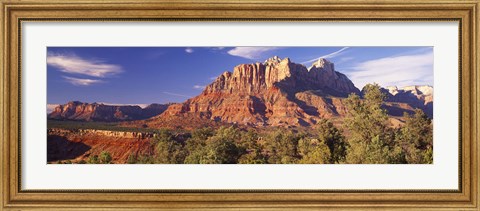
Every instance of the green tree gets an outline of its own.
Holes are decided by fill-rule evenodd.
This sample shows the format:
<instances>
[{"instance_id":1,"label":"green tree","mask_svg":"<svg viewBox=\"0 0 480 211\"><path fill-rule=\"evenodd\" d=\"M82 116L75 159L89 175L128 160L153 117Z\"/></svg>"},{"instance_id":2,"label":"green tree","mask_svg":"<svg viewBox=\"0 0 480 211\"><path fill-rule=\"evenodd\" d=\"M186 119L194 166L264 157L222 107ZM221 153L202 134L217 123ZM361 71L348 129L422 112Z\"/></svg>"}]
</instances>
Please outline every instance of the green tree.
<instances>
[{"instance_id":1,"label":"green tree","mask_svg":"<svg viewBox=\"0 0 480 211\"><path fill-rule=\"evenodd\" d=\"M142 155L137 156L136 163L141 164L154 164L156 160L155 159L152 155L144 154L140 154Z\"/></svg>"},{"instance_id":2,"label":"green tree","mask_svg":"<svg viewBox=\"0 0 480 211\"><path fill-rule=\"evenodd\" d=\"M419 109L415 109L414 115L407 114L409 113L404 113L405 125L402 127L397 135L397 140L401 145L404 152L406 161L409 163L433 163L433 134L432 121L423 111Z\"/></svg>"},{"instance_id":3,"label":"green tree","mask_svg":"<svg viewBox=\"0 0 480 211\"><path fill-rule=\"evenodd\" d=\"M223 140L230 140L234 142L241 139L241 132L238 128L234 126L229 126L231 127L221 127L215 131L215 133L214 137Z\"/></svg>"},{"instance_id":4,"label":"green tree","mask_svg":"<svg viewBox=\"0 0 480 211\"><path fill-rule=\"evenodd\" d=\"M318 136L318 140L322 143L328 146L330 156L329 163L339 163L345 160L347 145L348 145L341 131L334 126L331 122L325 119L320 120L317 125Z\"/></svg>"},{"instance_id":5,"label":"green tree","mask_svg":"<svg viewBox=\"0 0 480 211\"><path fill-rule=\"evenodd\" d=\"M298 141L302 135L297 136L290 131L286 131L279 129L271 133L267 134L265 143L266 143L265 149L267 155L268 163L277 164L292 164L298 162L298 156L297 149Z\"/></svg>"},{"instance_id":6,"label":"green tree","mask_svg":"<svg viewBox=\"0 0 480 211\"><path fill-rule=\"evenodd\" d=\"M259 138L258 133L257 133L252 129L251 129L245 133L242 133L241 140L238 147L241 153L241 155L239 159L239 163L244 164L262 164L266 163L266 159L262 152L263 152L263 148L258 143Z\"/></svg>"},{"instance_id":7,"label":"green tree","mask_svg":"<svg viewBox=\"0 0 480 211\"><path fill-rule=\"evenodd\" d=\"M108 151L102 151L99 156L99 162L103 164L110 164L112 160L112 157Z\"/></svg>"},{"instance_id":8,"label":"green tree","mask_svg":"<svg viewBox=\"0 0 480 211\"><path fill-rule=\"evenodd\" d=\"M202 129L197 129L192 132L191 136L186 142L186 147L187 155L185 159L184 163L191 164L199 164L201 159L206 153L204 149L205 149L207 139L215 135L215 131L213 129L209 128L200 128Z\"/></svg>"},{"instance_id":9,"label":"green tree","mask_svg":"<svg viewBox=\"0 0 480 211\"><path fill-rule=\"evenodd\" d=\"M193 134L191 138L187 141L187 145L189 150L189 155L185 159L185 163L217 164L230 164L237 163L242 151L236 144L235 141L240 139L240 132L236 127L230 126L232 127L222 127L216 130L213 136L210 135L210 131L202 130L204 131L198 131L198 134ZM206 138L206 140L202 139Z\"/></svg>"},{"instance_id":10,"label":"green tree","mask_svg":"<svg viewBox=\"0 0 480 211\"><path fill-rule=\"evenodd\" d=\"M350 134L348 141L349 147L347 148L346 163L400 163L402 159L401 152L398 147L398 143L394 141L394 131L388 125L388 116L386 110L381 107L386 96L382 93L378 84L367 84L363 89L364 99L353 93L345 101L348 113L344 123Z\"/></svg>"},{"instance_id":11,"label":"green tree","mask_svg":"<svg viewBox=\"0 0 480 211\"><path fill-rule=\"evenodd\" d=\"M432 164L433 162L433 146L429 146L425 151L424 153L424 157L423 158L425 163L428 164Z\"/></svg>"},{"instance_id":12,"label":"green tree","mask_svg":"<svg viewBox=\"0 0 480 211\"><path fill-rule=\"evenodd\" d=\"M205 146L200 146L196 148L191 150L185 159L184 163L187 164L200 164L201 161L204 156L206 156Z\"/></svg>"},{"instance_id":13,"label":"green tree","mask_svg":"<svg viewBox=\"0 0 480 211\"><path fill-rule=\"evenodd\" d=\"M100 163L99 160L98 156L96 155L92 155L88 157L87 162L89 164L98 164Z\"/></svg>"},{"instance_id":14,"label":"green tree","mask_svg":"<svg viewBox=\"0 0 480 211\"><path fill-rule=\"evenodd\" d=\"M178 143L174 138L172 133L167 130L161 130L154 139L155 148L155 163L174 164L179 164L184 163L185 158L186 154L183 148L182 144Z\"/></svg>"},{"instance_id":15,"label":"green tree","mask_svg":"<svg viewBox=\"0 0 480 211\"><path fill-rule=\"evenodd\" d=\"M135 154L134 155L133 153L129 155L126 162L128 163L126 164L133 164L137 163L137 160Z\"/></svg>"},{"instance_id":16,"label":"green tree","mask_svg":"<svg viewBox=\"0 0 480 211\"><path fill-rule=\"evenodd\" d=\"M233 141L228 140L214 139L210 139L205 149L205 153L200 159L200 164L236 164L239 157L239 152L237 147Z\"/></svg>"},{"instance_id":17,"label":"green tree","mask_svg":"<svg viewBox=\"0 0 480 211\"><path fill-rule=\"evenodd\" d=\"M312 139L304 138L298 141L298 150L299 154L303 157L299 160L299 163L304 164L322 164L331 163L331 153L329 148L325 143L324 141L321 141L317 139Z\"/></svg>"}]
</instances>

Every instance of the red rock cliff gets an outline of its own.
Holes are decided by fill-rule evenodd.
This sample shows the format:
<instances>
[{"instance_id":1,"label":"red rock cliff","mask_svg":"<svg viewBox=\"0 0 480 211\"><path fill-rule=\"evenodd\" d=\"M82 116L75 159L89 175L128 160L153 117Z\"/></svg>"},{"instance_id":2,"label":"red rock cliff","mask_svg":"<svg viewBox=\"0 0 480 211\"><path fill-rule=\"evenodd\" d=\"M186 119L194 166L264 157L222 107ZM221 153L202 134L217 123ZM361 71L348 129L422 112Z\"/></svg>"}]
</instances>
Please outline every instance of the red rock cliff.
<instances>
[{"instance_id":1,"label":"red rock cliff","mask_svg":"<svg viewBox=\"0 0 480 211\"><path fill-rule=\"evenodd\" d=\"M170 122L173 115L182 118L199 118L208 120L257 126L269 125L274 126L289 126L310 125L316 123L320 118L340 115L344 113L343 105L340 99L351 93L361 93L345 75L335 71L333 63L323 59L318 60L309 69L303 65L291 62L289 58L281 59L274 56L263 63L243 64L236 66L232 72L225 72L216 78L214 82L207 86L200 96L192 98L181 104L172 105L161 115L147 122L152 126L163 126L168 118Z\"/></svg>"}]
</instances>

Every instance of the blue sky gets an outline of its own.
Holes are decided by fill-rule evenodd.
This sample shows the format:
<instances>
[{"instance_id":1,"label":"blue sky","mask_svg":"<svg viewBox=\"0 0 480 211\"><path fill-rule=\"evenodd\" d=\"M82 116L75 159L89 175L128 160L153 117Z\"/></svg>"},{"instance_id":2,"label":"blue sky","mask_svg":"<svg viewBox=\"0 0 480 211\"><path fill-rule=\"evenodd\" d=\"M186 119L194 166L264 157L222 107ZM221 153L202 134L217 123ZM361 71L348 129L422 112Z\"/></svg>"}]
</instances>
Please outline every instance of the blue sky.
<instances>
[{"instance_id":1,"label":"blue sky","mask_svg":"<svg viewBox=\"0 0 480 211\"><path fill-rule=\"evenodd\" d=\"M282 58L289 57L292 62L303 64L308 67L319 58L325 58L335 63L336 71L342 72L350 78L360 90L366 83L376 82L382 86L433 85L433 47L348 47L339 47L47 47L47 104L61 104L75 100L86 102L100 102L118 104L142 104L176 102L182 102L201 93L205 85L209 84L219 75L225 71L232 71L236 64L262 62L268 58L276 55Z\"/></svg>"}]
</instances>

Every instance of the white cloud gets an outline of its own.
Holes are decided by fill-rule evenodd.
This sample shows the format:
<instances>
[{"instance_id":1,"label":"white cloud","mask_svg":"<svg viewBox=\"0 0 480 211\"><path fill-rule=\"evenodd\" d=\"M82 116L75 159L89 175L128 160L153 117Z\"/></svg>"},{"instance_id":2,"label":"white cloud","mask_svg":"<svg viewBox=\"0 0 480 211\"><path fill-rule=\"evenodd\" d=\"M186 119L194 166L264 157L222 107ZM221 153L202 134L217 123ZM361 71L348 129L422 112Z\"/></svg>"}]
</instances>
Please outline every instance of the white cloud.
<instances>
[{"instance_id":1,"label":"white cloud","mask_svg":"<svg viewBox=\"0 0 480 211\"><path fill-rule=\"evenodd\" d=\"M261 59L263 55L267 52L279 49L278 47L236 47L226 52L229 54L233 56L236 56L245 58L255 60Z\"/></svg>"},{"instance_id":2,"label":"white cloud","mask_svg":"<svg viewBox=\"0 0 480 211\"><path fill-rule=\"evenodd\" d=\"M215 77L211 77L208 79L213 80L214 80L218 78L218 76L213 76Z\"/></svg>"},{"instance_id":3,"label":"white cloud","mask_svg":"<svg viewBox=\"0 0 480 211\"><path fill-rule=\"evenodd\" d=\"M192 96L180 94L178 93L166 92L162 92L165 94L174 96L183 97L191 98Z\"/></svg>"},{"instance_id":4,"label":"white cloud","mask_svg":"<svg viewBox=\"0 0 480 211\"><path fill-rule=\"evenodd\" d=\"M64 79L66 79L66 81L74 85L79 86L87 86L98 83L102 83L103 82L102 80L90 79L85 79L77 78L73 77L63 76Z\"/></svg>"},{"instance_id":5,"label":"white cloud","mask_svg":"<svg viewBox=\"0 0 480 211\"><path fill-rule=\"evenodd\" d=\"M196 89L201 89L201 90L205 89L206 86L202 85L194 85L193 88Z\"/></svg>"},{"instance_id":6,"label":"white cloud","mask_svg":"<svg viewBox=\"0 0 480 211\"><path fill-rule=\"evenodd\" d=\"M328 59L329 58L333 58L342 54L343 53L345 53L343 52L349 48L350 47L345 47L337 51L333 52L329 54L324 55L317 57L317 58L302 62L302 64L310 63L318 60L322 58Z\"/></svg>"},{"instance_id":7,"label":"white cloud","mask_svg":"<svg viewBox=\"0 0 480 211\"><path fill-rule=\"evenodd\" d=\"M433 51L419 54L414 54L388 57L362 62L353 67L351 71L347 72L346 74L360 90L365 84L374 82L384 87L387 86L395 86L402 87L410 85L433 85Z\"/></svg>"},{"instance_id":8,"label":"white cloud","mask_svg":"<svg viewBox=\"0 0 480 211\"><path fill-rule=\"evenodd\" d=\"M341 62L344 62L350 61L356 58L353 57L342 57L339 59L341 64Z\"/></svg>"},{"instance_id":9,"label":"white cloud","mask_svg":"<svg viewBox=\"0 0 480 211\"><path fill-rule=\"evenodd\" d=\"M191 48L187 48L186 47L185 52L189 53L193 53L195 51Z\"/></svg>"},{"instance_id":10,"label":"white cloud","mask_svg":"<svg viewBox=\"0 0 480 211\"><path fill-rule=\"evenodd\" d=\"M117 65L105 63L101 61L91 60L84 59L74 55L64 55L58 54L48 53L47 58L47 64L53 66L57 68L62 72L72 74L76 74L85 75L93 77L97 77L102 78L117 74L122 72L122 68Z\"/></svg>"}]
</instances>

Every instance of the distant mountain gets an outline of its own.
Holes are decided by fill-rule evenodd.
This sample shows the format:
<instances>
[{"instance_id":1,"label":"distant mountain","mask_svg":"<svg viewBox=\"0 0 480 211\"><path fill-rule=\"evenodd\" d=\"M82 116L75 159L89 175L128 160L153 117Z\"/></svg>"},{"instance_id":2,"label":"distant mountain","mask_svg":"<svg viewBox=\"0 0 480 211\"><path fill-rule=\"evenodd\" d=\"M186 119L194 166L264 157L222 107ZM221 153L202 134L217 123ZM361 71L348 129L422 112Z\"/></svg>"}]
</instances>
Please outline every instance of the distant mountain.
<instances>
[{"instance_id":1,"label":"distant mountain","mask_svg":"<svg viewBox=\"0 0 480 211\"><path fill-rule=\"evenodd\" d=\"M102 121L109 122L120 121L135 120L146 119L160 114L166 110L169 105L159 104L151 104L144 108L137 105L108 105L101 103L84 103L77 101L73 101L66 104L56 106L52 112L48 116L49 119L66 120L93 121Z\"/></svg>"},{"instance_id":2,"label":"distant mountain","mask_svg":"<svg viewBox=\"0 0 480 211\"><path fill-rule=\"evenodd\" d=\"M394 102L405 103L414 108L418 108L423 110L428 116L433 117L433 86L424 85L422 86L407 86L402 88L398 88L395 86L386 87L384 90L387 96L386 101L390 102Z\"/></svg>"},{"instance_id":3,"label":"distant mountain","mask_svg":"<svg viewBox=\"0 0 480 211\"><path fill-rule=\"evenodd\" d=\"M188 100L183 103L171 105L165 112L148 120L137 122L150 127L188 127L189 123L201 124L224 123L231 123L254 126L307 126L312 125L323 118L345 117L346 111L344 103L345 98L351 93L361 94L348 77L336 71L333 63L323 58L315 62L308 68L304 65L291 62L288 58L281 59L277 57L272 57L263 63L243 64L236 66L232 72L225 72L216 78L214 82L207 86L201 94ZM397 94L388 93L389 101L385 105L391 116L402 116L404 112L413 112L414 108L427 108L425 102L434 99L423 94L428 94L425 87L418 87L416 92L411 88L397 89ZM415 100L409 96L415 96Z\"/></svg>"}]
</instances>

